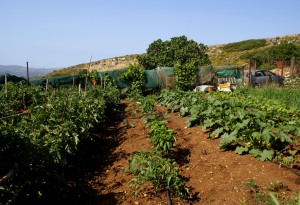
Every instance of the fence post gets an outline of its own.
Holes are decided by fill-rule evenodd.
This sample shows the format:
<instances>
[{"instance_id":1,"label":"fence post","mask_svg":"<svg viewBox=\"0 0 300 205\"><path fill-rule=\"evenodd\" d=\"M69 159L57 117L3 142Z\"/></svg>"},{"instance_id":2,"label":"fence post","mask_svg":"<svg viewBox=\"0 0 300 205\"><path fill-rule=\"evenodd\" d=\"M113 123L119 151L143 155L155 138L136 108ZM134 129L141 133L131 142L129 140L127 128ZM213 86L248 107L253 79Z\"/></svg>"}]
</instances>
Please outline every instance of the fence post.
<instances>
[{"instance_id":1,"label":"fence post","mask_svg":"<svg viewBox=\"0 0 300 205\"><path fill-rule=\"evenodd\" d=\"M27 66L27 82L29 86L29 71L28 62L26 62Z\"/></svg>"},{"instance_id":2,"label":"fence post","mask_svg":"<svg viewBox=\"0 0 300 205\"><path fill-rule=\"evenodd\" d=\"M268 87L269 76L270 76L268 71L269 69L269 59L266 66L266 76L267 74L266 79L266 87Z\"/></svg>"},{"instance_id":3,"label":"fence post","mask_svg":"<svg viewBox=\"0 0 300 205\"><path fill-rule=\"evenodd\" d=\"M5 95L7 98L7 75L5 74L4 78L5 76Z\"/></svg>"},{"instance_id":4,"label":"fence post","mask_svg":"<svg viewBox=\"0 0 300 205\"><path fill-rule=\"evenodd\" d=\"M48 88L48 79L46 79L46 92Z\"/></svg>"},{"instance_id":5,"label":"fence post","mask_svg":"<svg viewBox=\"0 0 300 205\"><path fill-rule=\"evenodd\" d=\"M251 58L249 58L249 62L248 75L248 86L250 86L250 82L251 70Z\"/></svg>"}]
</instances>

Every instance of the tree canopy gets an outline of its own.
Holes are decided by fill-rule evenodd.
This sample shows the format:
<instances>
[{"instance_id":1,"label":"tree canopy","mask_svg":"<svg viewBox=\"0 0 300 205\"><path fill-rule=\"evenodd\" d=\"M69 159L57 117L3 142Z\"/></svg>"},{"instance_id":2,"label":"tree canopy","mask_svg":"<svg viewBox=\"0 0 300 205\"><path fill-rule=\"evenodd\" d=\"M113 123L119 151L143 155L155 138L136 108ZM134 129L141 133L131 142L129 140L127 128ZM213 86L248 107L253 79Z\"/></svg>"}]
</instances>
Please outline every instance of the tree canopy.
<instances>
[{"instance_id":1,"label":"tree canopy","mask_svg":"<svg viewBox=\"0 0 300 205\"><path fill-rule=\"evenodd\" d=\"M183 65L193 61L194 65L197 66L207 65L211 63L210 62L207 52L206 54L207 48L208 47L201 43L198 43L193 40L188 40L186 36L181 36L177 37L174 37L169 40L163 41L159 39L150 44L145 54L138 57L138 61L140 65L141 65L146 69L154 69L157 67L174 67L175 64L179 64Z\"/></svg>"},{"instance_id":2,"label":"tree canopy","mask_svg":"<svg viewBox=\"0 0 300 205\"><path fill-rule=\"evenodd\" d=\"M279 44L270 48L269 48L268 52L270 57L273 58L277 58L290 59L293 57L299 58L300 56L300 48L295 45L294 43L290 43L286 41L284 41Z\"/></svg>"}]
</instances>

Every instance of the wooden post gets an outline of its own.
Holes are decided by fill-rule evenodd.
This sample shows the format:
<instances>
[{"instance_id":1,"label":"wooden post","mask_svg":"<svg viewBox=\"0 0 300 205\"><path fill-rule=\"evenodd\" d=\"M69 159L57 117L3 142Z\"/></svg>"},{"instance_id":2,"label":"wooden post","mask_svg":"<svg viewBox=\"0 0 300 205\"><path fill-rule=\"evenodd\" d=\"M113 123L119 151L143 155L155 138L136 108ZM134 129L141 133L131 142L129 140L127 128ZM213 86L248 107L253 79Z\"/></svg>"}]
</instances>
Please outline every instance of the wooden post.
<instances>
[{"instance_id":1,"label":"wooden post","mask_svg":"<svg viewBox=\"0 0 300 205\"><path fill-rule=\"evenodd\" d=\"M46 92L48 88L48 79L46 79Z\"/></svg>"},{"instance_id":2,"label":"wooden post","mask_svg":"<svg viewBox=\"0 0 300 205\"><path fill-rule=\"evenodd\" d=\"M91 65L92 55L90 59L89 67L88 71L90 72Z\"/></svg>"},{"instance_id":3,"label":"wooden post","mask_svg":"<svg viewBox=\"0 0 300 205\"><path fill-rule=\"evenodd\" d=\"M269 59L266 66L266 86L268 87L269 76L270 76L268 71L269 67Z\"/></svg>"},{"instance_id":4,"label":"wooden post","mask_svg":"<svg viewBox=\"0 0 300 205\"><path fill-rule=\"evenodd\" d=\"M290 74L293 75L295 74L295 58L294 55L291 59L290 68Z\"/></svg>"},{"instance_id":5,"label":"wooden post","mask_svg":"<svg viewBox=\"0 0 300 205\"><path fill-rule=\"evenodd\" d=\"M5 74L4 78L5 76L5 95L7 98L7 75Z\"/></svg>"},{"instance_id":6,"label":"wooden post","mask_svg":"<svg viewBox=\"0 0 300 205\"><path fill-rule=\"evenodd\" d=\"M81 87L81 83L79 83L78 87L78 91L80 95Z\"/></svg>"},{"instance_id":7,"label":"wooden post","mask_svg":"<svg viewBox=\"0 0 300 205\"><path fill-rule=\"evenodd\" d=\"M29 86L29 71L28 62L26 62L27 66L27 82Z\"/></svg>"},{"instance_id":8,"label":"wooden post","mask_svg":"<svg viewBox=\"0 0 300 205\"><path fill-rule=\"evenodd\" d=\"M281 73L281 77L283 77L283 73L284 65L284 60L282 60L282 64Z\"/></svg>"},{"instance_id":9,"label":"wooden post","mask_svg":"<svg viewBox=\"0 0 300 205\"><path fill-rule=\"evenodd\" d=\"M75 79L73 75L73 87L75 87Z\"/></svg>"},{"instance_id":10,"label":"wooden post","mask_svg":"<svg viewBox=\"0 0 300 205\"><path fill-rule=\"evenodd\" d=\"M244 65L240 68L242 68L242 84L244 87L245 83L245 77L244 74L245 76L244 68L245 70L245 65Z\"/></svg>"},{"instance_id":11,"label":"wooden post","mask_svg":"<svg viewBox=\"0 0 300 205\"><path fill-rule=\"evenodd\" d=\"M249 58L249 62L248 75L248 86L250 86L250 82L251 70L251 58Z\"/></svg>"},{"instance_id":12,"label":"wooden post","mask_svg":"<svg viewBox=\"0 0 300 205\"><path fill-rule=\"evenodd\" d=\"M254 81L254 86L256 83L256 71L257 63L256 65L256 60L255 58L254 69L254 77L253 75Z\"/></svg>"}]
</instances>

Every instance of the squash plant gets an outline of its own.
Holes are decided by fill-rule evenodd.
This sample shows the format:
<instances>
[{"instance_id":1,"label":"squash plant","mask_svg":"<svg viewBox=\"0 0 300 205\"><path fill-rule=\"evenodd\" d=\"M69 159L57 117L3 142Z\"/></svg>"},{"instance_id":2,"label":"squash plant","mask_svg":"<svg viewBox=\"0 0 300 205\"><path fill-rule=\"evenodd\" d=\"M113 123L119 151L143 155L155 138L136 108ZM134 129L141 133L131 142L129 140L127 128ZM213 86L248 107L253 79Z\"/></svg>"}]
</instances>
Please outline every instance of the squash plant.
<instances>
[{"instance_id":1,"label":"squash plant","mask_svg":"<svg viewBox=\"0 0 300 205\"><path fill-rule=\"evenodd\" d=\"M268 160L276 160L281 159L286 162L286 156L291 157L296 150L291 149L289 153L286 153L286 148L291 144L298 144L297 140L292 136L300 136L300 112L292 108L288 108L281 103L260 99L254 97L250 98L242 93L221 93L207 94L201 95L199 99L194 97L195 93L189 92L182 94L177 91L164 91L158 99L161 103L170 107L170 110L176 111L180 111L180 113L190 115L187 124L188 127L197 125L201 125L208 133L209 137L220 137L220 148L225 149L229 147L236 147L236 153L240 154L247 153L263 161Z\"/></svg>"}]
</instances>

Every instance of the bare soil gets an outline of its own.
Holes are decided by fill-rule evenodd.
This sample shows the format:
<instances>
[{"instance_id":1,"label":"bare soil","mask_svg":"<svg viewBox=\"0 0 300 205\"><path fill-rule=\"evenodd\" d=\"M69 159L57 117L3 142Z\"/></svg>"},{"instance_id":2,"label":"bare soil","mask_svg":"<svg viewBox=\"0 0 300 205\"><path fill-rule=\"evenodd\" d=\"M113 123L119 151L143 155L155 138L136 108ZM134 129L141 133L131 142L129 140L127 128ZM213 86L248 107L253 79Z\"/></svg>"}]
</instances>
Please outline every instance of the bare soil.
<instances>
[{"instance_id":1,"label":"bare soil","mask_svg":"<svg viewBox=\"0 0 300 205\"><path fill-rule=\"evenodd\" d=\"M176 141L172 155L180 168L180 175L187 180L187 185L191 192L191 197L187 199L180 199L171 192L171 199L173 204L233 204L264 204L270 190L276 192L281 199L289 198L291 194L299 194L300 186L300 177L290 169L271 162L261 162L249 155L239 155L230 150L220 150L219 145L219 139L209 139L199 126L185 129L187 118L179 117L177 113L169 113L166 118L168 125L176 134ZM165 191L156 194L152 193L151 184L145 184L136 196L132 194L133 190L128 183L134 176L123 171L135 151L142 150L149 151L151 147L148 131L136 109L127 107L134 105L134 102L122 101L118 112L112 112L112 121L107 123L107 127L102 127L94 132L95 141L85 143L79 150L80 155L77 155L73 165L69 167L68 182L75 189L70 192L72 199L69 198L65 200L76 204L143 204L167 204L167 199ZM162 113L167 112L166 108L157 106L156 109Z\"/></svg>"}]
</instances>

